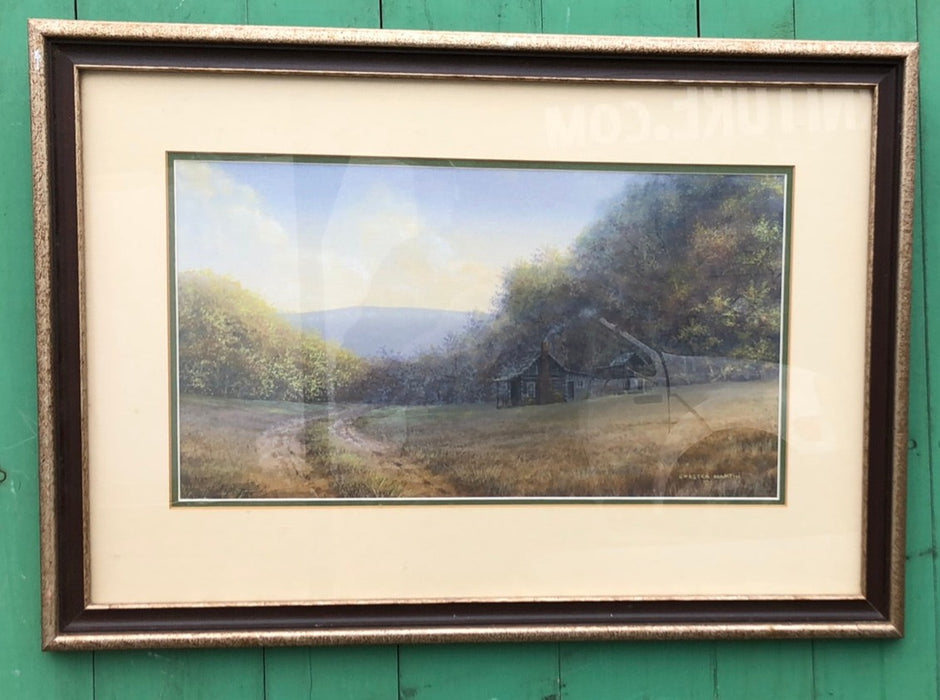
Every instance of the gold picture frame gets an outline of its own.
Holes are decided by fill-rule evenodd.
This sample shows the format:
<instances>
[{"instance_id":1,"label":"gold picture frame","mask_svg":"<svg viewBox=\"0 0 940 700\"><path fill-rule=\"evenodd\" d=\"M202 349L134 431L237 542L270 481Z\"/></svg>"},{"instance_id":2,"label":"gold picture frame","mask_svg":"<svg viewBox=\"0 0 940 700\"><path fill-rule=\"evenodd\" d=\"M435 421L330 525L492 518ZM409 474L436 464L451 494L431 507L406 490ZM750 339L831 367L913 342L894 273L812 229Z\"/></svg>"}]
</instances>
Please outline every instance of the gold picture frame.
<instances>
[{"instance_id":1,"label":"gold picture frame","mask_svg":"<svg viewBox=\"0 0 940 700\"><path fill-rule=\"evenodd\" d=\"M902 634L910 271L917 70L916 44L666 39L113 23L31 20L30 31L35 211L44 648L61 649L522 640L836 636L898 636ZM166 165L181 153L440 163L630 164L665 171L704 166L738 172L773 166L788 174L789 189L784 354L779 368L780 450L785 440L786 482L769 502L671 500L659 493L640 499L481 499L288 503L228 502L221 508L181 507L170 493L178 430L172 191Z\"/></svg>"}]
</instances>

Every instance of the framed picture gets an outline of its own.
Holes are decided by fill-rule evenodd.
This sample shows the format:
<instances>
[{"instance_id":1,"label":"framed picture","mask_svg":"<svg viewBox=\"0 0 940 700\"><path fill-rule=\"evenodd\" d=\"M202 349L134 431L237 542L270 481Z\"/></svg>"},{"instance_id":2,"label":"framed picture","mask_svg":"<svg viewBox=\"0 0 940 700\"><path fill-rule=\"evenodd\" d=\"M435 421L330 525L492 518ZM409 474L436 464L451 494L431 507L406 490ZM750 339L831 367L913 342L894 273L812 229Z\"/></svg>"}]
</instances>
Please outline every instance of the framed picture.
<instances>
[{"instance_id":1,"label":"framed picture","mask_svg":"<svg viewBox=\"0 0 940 700\"><path fill-rule=\"evenodd\" d=\"M45 649L577 639L805 636L898 636L902 633L909 291L917 63L916 44L651 39L36 21L31 21L42 520L43 637Z\"/></svg>"}]
</instances>

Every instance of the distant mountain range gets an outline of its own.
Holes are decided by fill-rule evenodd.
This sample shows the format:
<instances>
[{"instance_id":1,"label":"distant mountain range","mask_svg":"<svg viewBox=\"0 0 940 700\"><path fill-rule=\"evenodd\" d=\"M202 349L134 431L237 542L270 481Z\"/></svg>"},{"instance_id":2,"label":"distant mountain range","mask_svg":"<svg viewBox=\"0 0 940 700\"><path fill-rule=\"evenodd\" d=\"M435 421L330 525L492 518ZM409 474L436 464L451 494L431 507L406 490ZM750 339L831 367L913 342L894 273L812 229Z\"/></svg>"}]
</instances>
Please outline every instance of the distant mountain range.
<instances>
[{"instance_id":1,"label":"distant mountain range","mask_svg":"<svg viewBox=\"0 0 940 700\"><path fill-rule=\"evenodd\" d=\"M283 314L285 318L295 326L315 333L363 357L377 357L384 353L407 358L441 343L447 335L460 332L477 313L420 308L350 307L341 309L289 314Z\"/></svg>"}]
</instances>

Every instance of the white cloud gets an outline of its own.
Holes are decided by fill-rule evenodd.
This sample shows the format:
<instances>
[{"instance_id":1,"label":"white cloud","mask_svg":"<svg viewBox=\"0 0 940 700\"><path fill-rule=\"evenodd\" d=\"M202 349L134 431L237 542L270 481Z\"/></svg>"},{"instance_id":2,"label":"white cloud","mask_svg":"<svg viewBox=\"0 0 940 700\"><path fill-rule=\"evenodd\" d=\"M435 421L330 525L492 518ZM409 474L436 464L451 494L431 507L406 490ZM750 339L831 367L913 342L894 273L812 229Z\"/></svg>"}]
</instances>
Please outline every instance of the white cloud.
<instances>
[{"instance_id":1,"label":"white cloud","mask_svg":"<svg viewBox=\"0 0 940 700\"><path fill-rule=\"evenodd\" d=\"M363 305L428 307L457 310L488 309L500 271L468 260L452 246L446 235L431 230L408 194L378 185L356 201L342 191L335 204L332 215L318 234L308 230L301 238L301 266L306 272L302 305L305 309L334 308Z\"/></svg>"},{"instance_id":2,"label":"white cloud","mask_svg":"<svg viewBox=\"0 0 940 700\"><path fill-rule=\"evenodd\" d=\"M220 274L231 276L281 310L295 310L299 308L299 264L296 234L265 210L261 199L252 187L236 181L208 163L192 161L176 161L175 229L178 266L181 270L208 268Z\"/></svg>"},{"instance_id":3,"label":"white cloud","mask_svg":"<svg viewBox=\"0 0 940 700\"><path fill-rule=\"evenodd\" d=\"M496 230L504 222L491 220L489 209L448 210L448 200L421 203L408 176L382 180L361 169L347 168L336 189L301 189L271 190L271 182L259 182L258 189L236 179L231 170L214 163L176 160L176 228L179 269L207 268L232 277L282 311L302 311L363 305L428 307L455 310L489 310L505 266L534 252L533 243L552 237L551 224L541 220L512 226L512 232Z\"/></svg>"}]
</instances>

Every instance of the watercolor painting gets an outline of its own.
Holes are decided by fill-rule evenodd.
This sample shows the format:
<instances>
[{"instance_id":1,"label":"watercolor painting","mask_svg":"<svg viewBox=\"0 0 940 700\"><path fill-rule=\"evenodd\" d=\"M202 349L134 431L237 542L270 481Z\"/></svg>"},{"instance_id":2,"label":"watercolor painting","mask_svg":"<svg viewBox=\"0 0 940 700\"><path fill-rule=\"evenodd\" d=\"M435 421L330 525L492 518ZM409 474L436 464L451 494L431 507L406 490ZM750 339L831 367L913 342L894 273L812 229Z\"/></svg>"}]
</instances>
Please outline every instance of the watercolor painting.
<instances>
[{"instance_id":1,"label":"watercolor painting","mask_svg":"<svg viewBox=\"0 0 940 700\"><path fill-rule=\"evenodd\" d=\"M283 504L550 501L779 502L783 497L785 428L783 424L788 210L792 173L786 168L730 168L410 159L169 154L174 421L174 503L183 504L250 502Z\"/></svg>"}]
</instances>

